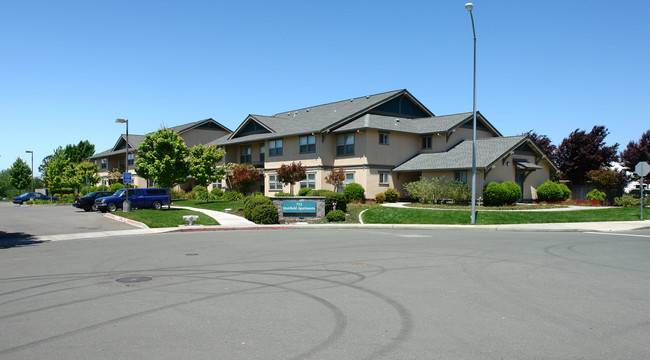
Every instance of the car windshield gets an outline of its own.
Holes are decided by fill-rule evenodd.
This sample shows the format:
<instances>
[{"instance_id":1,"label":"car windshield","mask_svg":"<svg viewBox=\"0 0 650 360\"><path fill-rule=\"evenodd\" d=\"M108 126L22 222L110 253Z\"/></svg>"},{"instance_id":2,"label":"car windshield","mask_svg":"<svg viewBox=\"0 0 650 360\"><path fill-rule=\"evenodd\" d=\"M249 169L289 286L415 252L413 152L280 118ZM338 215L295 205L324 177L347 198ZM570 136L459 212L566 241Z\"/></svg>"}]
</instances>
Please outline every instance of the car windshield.
<instances>
[{"instance_id":1,"label":"car windshield","mask_svg":"<svg viewBox=\"0 0 650 360\"><path fill-rule=\"evenodd\" d=\"M88 193L87 195L82 196L82 198L89 198L94 196L99 193L97 192L90 192L92 193Z\"/></svg>"},{"instance_id":2,"label":"car windshield","mask_svg":"<svg viewBox=\"0 0 650 360\"><path fill-rule=\"evenodd\" d=\"M32 193L28 192L24 193L19 196L22 197L31 196Z\"/></svg>"},{"instance_id":3,"label":"car windshield","mask_svg":"<svg viewBox=\"0 0 650 360\"><path fill-rule=\"evenodd\" d=\"M121 190L117 190L114 195L117 196L124 196L125 189L119 189Z\"/></svg>"}]
</instances>

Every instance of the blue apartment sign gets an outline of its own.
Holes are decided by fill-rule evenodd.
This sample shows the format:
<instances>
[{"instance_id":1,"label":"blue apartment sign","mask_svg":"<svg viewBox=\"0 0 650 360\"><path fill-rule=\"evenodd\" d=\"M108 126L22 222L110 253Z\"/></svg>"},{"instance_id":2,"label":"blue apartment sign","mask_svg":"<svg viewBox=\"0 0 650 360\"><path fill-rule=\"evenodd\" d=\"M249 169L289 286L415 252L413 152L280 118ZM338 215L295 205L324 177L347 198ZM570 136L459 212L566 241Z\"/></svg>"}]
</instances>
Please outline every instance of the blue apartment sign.
<instances>
[{"instance_id":1,"label":"blue apartment sign","mask_svg":"<svg viewBox=\"0 0 650 360\"><path fill-rule=\"evenodd\" d=\"M283 214L316 214L317 210L316 207L317 201L288 201L286 200L282 202L282 210Z\"/></svg>"},{"instance_id":2,"label":"blue apartment sign","mask_svg":"<svg viewBox=\"0 0 650 360\"><path fill-rule=\"evenodd\" d=\"M124 184L128 184L132 183L131 173L129 172L124 172L123 175L123 182Z\"/></svg>"}]
</instances>

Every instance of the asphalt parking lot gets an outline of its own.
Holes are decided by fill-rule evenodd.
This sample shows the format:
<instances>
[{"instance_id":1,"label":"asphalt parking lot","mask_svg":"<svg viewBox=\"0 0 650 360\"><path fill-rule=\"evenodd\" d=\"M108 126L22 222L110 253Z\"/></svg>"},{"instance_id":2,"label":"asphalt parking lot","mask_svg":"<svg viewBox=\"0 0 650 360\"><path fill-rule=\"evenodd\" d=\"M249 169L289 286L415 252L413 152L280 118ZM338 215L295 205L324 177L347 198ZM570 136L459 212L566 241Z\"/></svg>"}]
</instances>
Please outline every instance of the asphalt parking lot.
<instances>
[{"instance_id":1,"label":"asphalt parking lot","mask_svg":"<svg viewBox=\"0 0 650 360\"><path fill-rule=\"evenodd\" d=\"M330 359L645 359L650 358L650 232L646 230L624 233L553 233L347 229L343 230L318 230L232 231L158 234L50 242L0 249L0 359Z\"/></svg>"},{"instance_id":2,"label":"asphalt parking lot","mask_svg":"<svg viewBox=\"0 0 650 360\"><path fill-rule=\"evenodd\" d=\"M10 202L0 202L0 240L20 237L27 238L34 236L93 232L98 231L125 230L133 229L133 226L115 221L104 217L101 212L87 212L73 207L69 204L65 205L17 205Z\"/></svg>"}]
</instances>

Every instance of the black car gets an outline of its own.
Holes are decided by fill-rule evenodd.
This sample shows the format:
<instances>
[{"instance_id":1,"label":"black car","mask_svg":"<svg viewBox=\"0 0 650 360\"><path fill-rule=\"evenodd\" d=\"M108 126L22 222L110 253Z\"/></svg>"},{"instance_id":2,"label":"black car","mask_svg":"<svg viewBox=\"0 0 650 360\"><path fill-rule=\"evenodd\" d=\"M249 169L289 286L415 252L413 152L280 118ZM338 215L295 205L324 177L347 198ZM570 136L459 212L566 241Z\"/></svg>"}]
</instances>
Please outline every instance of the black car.
<instances>
[{"instance_id":1,"label":"black car","mask_svg":"<svg viewBox=\"0 0 650 360\"><path fill-rule=\"evenodd\" d=\"M57 200L57 197L53 197L45 195L39 192L28 192L15 197L14 196L12 201L13 203L22 205L24 202L32 200L46 200L48 201Z\"/></svg>"},{"instance_id":2,"label":"black car","mask_svg":"<svg viewBox=\"0 0 650 360\"><path fill-rule=\"evenodd\" d=\"M83 209L85 211L95 211L98 209L95 205L95 199L97 198L109 196L113 195L113 192L109 191L95 191L81 197L76 197L73 202L72 205L77 208Z\"/></svg>"}]
</instances>

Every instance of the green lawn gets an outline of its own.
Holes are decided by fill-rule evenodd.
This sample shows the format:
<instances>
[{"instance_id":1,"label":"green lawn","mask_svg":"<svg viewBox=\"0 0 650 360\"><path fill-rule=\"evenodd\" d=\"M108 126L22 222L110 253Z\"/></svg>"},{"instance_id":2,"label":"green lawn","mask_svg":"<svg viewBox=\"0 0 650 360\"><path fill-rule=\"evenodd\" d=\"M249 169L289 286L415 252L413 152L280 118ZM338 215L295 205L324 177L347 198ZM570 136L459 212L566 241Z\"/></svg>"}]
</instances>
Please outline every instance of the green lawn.
<instances>
[{"instance_id":1,"label":"green lawn","mask_svg":"<svg viewBox=\"0 0 650 360\"><path fill-rule=\"evenodd\" d=\"M120 216L144 223L151 228L172 227L188 223L181 218L185 215L199 215L199 220L194 222L194 224L205 225L220 225L217 221L207 215L194 211L182 209L168 209L164 206L162 210L144 209L135 209L128 213L120 212L113 213L116 215Z\"/></svg>"},{"instance_id":2,"label":"green lawn","mask_svg":"<svg viewBox=\"0 0 650 360\"><path fill-rule=\"evenodd\" d=\"M478 211L476 217L476 224L514 224L537 223L584 222L613 221L633 221L640 220L640 208L625 207L616 208L585 210L548 212L530 211ZM435 210L404 208L374 207L363 213L363 223L392 224L470 224L470 210ZM650 211L644 208L644 219L648 218Z\"/></svg>"},{"instance_id":3,"label":"green lawn","mask_svg":"<svg viewBox=\"0 0 650 360\"><path fill-rule=\"evenodd\" d=\"M172 205L193 207L206 209L210 210L221 211L225 211L225 209L232 209L232 213L236 214L243 211L243 201L211 201L207 202L204 200L194 200L180 199L176 199L172 201Z\"/></svg>"}]
</instances>

